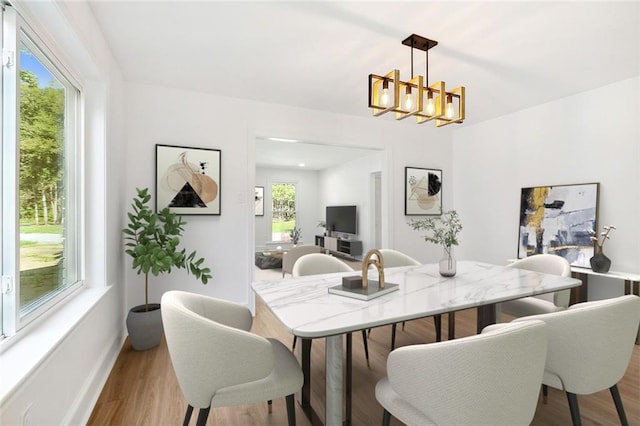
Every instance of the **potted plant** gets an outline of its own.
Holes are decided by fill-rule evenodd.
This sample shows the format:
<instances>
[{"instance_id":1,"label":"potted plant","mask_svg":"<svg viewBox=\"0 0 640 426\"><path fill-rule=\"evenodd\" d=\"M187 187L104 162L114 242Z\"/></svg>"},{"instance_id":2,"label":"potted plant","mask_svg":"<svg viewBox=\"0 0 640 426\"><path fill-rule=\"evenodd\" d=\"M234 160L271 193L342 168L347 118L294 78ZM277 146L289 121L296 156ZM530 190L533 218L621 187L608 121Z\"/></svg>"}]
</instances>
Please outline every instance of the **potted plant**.
<instances>
[{"instance_id":1,"label":"potted plant","mask_svg":"<svg viewBox=\"0 0 640 426\"><path fill-rule=\"evenodd\" d=\"M294 227L290 232L289 237L290 235L290 240L293 242L294 246L297 245L301 237L301 228Z\"/></svg>"},{"instance_id":2,"label":"potted plant","mask_svg":"<svg viewBox=\"0 0 640 426\"><path fill-rule=\"evenodd\" d=\"M157 276L163 273L171 272L172 268L185 269L192 274L205 285L212 276L210 268L202 266L204 258L197 258L195 250L187 255L186 250L178 248L186 221L166 208L155 214L149 206L151 198L147 188L142 189L136 188L137 194L132 203L132 212L128 213L129 223L123 231L125 235L125 252L133 258L132 266L138 274L144 274L145 304L131 308L127 317L127 327L132 346L137 350L146 350L158 345L163 331L159 303L149 303L148 296L148 283L149 273Z\"/></svg>"},{"instance_id":3,"label":"potted plant","mask_svg":"<svg viewBox=\"0 0 640 426\"><path fill-rule=\"evenodd\" d=\"M425 241L441 245L444 251L442 260L439 263L439 271L442 276L450 277L456 275L456 261L453 255L452 246L458 245L457 235L463 229L459 217L455 210L451 210L443 213L441 216L437 217L421 219L414 219L408 223L414 230L424 230L430 233L424 236Z\"/></svg>"},{"instance_id":4,"label":"potted plant","mask_svg":"<svg viewBox=\"0 0 640 426\"><path fill-rule=\"evenodd\" d=\"M326 222L323 220L322 220L318 222L317 227L318 227L323 229L323 235L325 236L327 235L326 228Z\"/></svg>"}]
</instances>

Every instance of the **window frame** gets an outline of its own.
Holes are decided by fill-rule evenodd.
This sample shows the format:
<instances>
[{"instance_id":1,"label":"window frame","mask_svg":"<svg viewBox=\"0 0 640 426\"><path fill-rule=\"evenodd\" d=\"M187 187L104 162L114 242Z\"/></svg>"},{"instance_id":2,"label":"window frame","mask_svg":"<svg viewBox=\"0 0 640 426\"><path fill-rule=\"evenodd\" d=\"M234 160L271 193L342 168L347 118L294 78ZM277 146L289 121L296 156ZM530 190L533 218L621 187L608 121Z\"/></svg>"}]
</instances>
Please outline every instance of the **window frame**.
<instances>
[{"instance_id":1,"label":"window frame","mask_svg":"<svg viewBox=\"0 0 640 426\"><path fill-rule=\"evenodd\" d=\"M271 242L282 242L282 240L274 240L273 233L274 214L275 212L273 205L275 197L273 195L273 189L274 185L291 185L294 187L295 195L295 212L294 210L295 217L294 224L294 228L298 227L299 220L298 213L298 185L299 185L298 181L278 179L271 182L270 184L269 191L271 199L270 202L271 205L270 208L271 215L269 225L269 234L271 237Z\"/></svg>"},{"instance_id":2,"label":"window frame","mask_svg":"<svg viewBox=\"0 0 640 426\"><path fill-rule=\"evenodd\" d=\"M2 152L2 209L0 216L2 223L2 247L0 253L2 257L2 306L1 339L13 335L77 291L84 285L84 185L83 160L84 156L83 129L83 89L65 63L61 61L12 6L4 6L3 11L2 42L3 54L2 89ZM19 166L20 132L19 128L20 92L20 46L22 42L33 54L65 88L64 147L64 185L68 195L64 201L65 219L72 218L65 225L64 239L76 248L70 252L70 244L65 243L63 250L64 261L77 270L76 280L64 288L41 298L40 303L27 309L20 309L20 269ZM12 66L5 66L5 58L12 55Z\"/></svg>"}]
</instances>

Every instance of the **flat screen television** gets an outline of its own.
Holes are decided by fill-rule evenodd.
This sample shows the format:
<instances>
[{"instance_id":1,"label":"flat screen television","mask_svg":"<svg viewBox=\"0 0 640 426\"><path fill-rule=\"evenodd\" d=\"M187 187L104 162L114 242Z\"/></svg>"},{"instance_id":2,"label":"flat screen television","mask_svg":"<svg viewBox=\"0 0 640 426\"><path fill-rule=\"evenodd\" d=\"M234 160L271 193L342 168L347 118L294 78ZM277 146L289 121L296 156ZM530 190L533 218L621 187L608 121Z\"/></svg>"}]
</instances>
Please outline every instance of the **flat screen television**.
<instances>
[{"instance_id":1,"label":"flat screen television","mask_svg":"<svg viewBox=\"0 0 640 426\"><path fill-rule=\"evenodd\" d=\"M326 222L327 230L334 232L353 234L357 234L357 209L355 205L349 206L326 206Z\"/></svg>"}]
</instances>

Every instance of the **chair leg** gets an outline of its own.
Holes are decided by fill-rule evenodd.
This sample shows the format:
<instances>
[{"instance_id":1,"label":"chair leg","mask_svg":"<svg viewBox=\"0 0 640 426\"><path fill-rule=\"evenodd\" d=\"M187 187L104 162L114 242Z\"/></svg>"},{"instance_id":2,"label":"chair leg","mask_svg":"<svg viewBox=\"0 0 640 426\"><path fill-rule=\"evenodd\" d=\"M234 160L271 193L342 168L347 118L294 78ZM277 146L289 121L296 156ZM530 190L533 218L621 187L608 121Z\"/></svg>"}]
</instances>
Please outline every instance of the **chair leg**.
<instances>
[{"instance_id":1,"label":"chair leg","mask_svg":"<svg viewBox=\"0 0 640 426\"><path fill-rule=\"evenodd\" d=\"M397 324L395 323L393 324L392 324L391 343L391 350L392 352L395 348L395 341Z\"/></svg>"},{"instance_id":2,"label":"chair leg","mask_svg":"<svg viewBox=\"0 0 640 426\"><path fill-rule=\"evenodd\" d=\"M366 362L368 367L370 366L369 359L368 343L367 340L366 330L362 330L362 335L364 346Z\"/></svg>"},{"instance_id":3,"label":"chair leg","mask_svg":"<svg viewBox=\"0 0 640 426\"><path fill-rule=\"evenodd\" d=\"M287 411L288 425L291 426L296 426L295 405L294 398L294 394L291 394L286 396L286 403Z\"/></svg>"},{"instance_id":4,"label":"chair leg","mask_svg":"<svg viewBox=\"0 0 640 426\"><path fill-rule=\"evenodd\" d=\"M192 415L193 410L193 406L189 405L188 406L185 415L183 426L188 426L189 424L190 419Z\"/></svg>"},{"instance_id":5,"label":"chair leg","mask_svg":"<svg viewBox=\"0 0 640 426\"><path fill-rule=\"evenodd\" d=\"M628 426L629 424L625 414L622 402L619 391L616 384L610 388L610 392L614 401L615 406L622 426Z\"/></svg>"},{"instance_id":6,"label":"chair leg","mask_svg":"<svg viewBox=\"0 0 640 426\"><path fill-rule=\"evenodd\" d=\"M296 349L295 348L297 341L297 336L294 335L293 340L292 347L292 351Z\"/></svg>"},{"instance_id":7,"label":"chair leg","mask_svg":"<svg viewBox=\"0 0 640 426\"><path fill-rule=\"evenodd\" d=\"M196 426L205 426L210 411L210 407L206 407L208 408L201 408L199 412L196 424Z\"/></svg>"},{"instance_id":8,"label":"chair leg","mask_svg":"<svg viewBox=\"0 0 640 426\"><path fill-rule=\"evenodd\" d=\"M405 328L405 321L403 321L402 324L402 329L404 332Z\"/></svg>"},{"instance_id":9,"label":"chair leg","mask_svg":"<svg viewBox=\"0 0 640 426\"><path fill-rule=\"evenodd\" d=\"M573 426L581 426L581 421L578 404L577 395L573 393L566 392L572 419Z\"/></svg>"},{"instance_id":10,"label":"chair leg","mask_svg":"<svg viewBox=\"0 0 640 426\"><path fill-rule=\"evenodd\" d=\"M433 320L434 318L434 323L436 334L436 342L440 342L442 338L442 317L439 313L438 315L434 315Z\"/></svg>"},{"instance_id":11,"label":"chair leg","mask_svg":"<svg viewBox=\"0 0 640 426\"><path fill-rule=\"evenodd\" d=\"M544 384L542 385L543 399L543 404L547 404L548 392L548 386Z\"/></svg>"},{"instance_id":12,"label":"chair leg","mask_svg":"<svg viewBox=\"0 0 640 426\"><path fill-rule=\"evenodd\" d=\"M390 412L385 409L384 408L383 417L382 426L389 426L390 424L391 416Z\"/></svg>"},{"instance_id":13,"label":"chair leg","mask_svg":"<svg viewBox=\"0 0 640 426\"><path fill-rule=\"evenodd\" d=\"M452 312L448 313L448 340L451 340L455 339L455 312Z\"/></svg>"},{"instance_id":14,"label":"chair leg","mask_svg":"<svg viewBox=\"0 0 640 426\"><path fill-rule=\"evenodd\" d=\"M268 406L268 413L271 414L272 414L272 400L268 400L267 402Z\"/></svg>"}]
</instances>

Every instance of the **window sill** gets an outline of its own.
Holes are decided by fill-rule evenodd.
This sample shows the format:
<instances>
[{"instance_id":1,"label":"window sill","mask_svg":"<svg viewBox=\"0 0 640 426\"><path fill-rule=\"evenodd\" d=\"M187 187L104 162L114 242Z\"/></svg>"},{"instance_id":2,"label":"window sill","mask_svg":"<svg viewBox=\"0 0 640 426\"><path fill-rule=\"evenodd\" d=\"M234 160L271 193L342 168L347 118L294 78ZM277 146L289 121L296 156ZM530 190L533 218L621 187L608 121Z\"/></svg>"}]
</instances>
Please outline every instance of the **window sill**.
<instances>
[{"instance_id":1,"label":"window sill","mask_svg":"<svg viewBox=\"0 0 640 426\"><path fill-rule=\"evenodd\" d=\"M0 405L34 372L73 330L113 286L96 288L82 288L66 302L60 306L56 307L33 323L21 330L15 335L0 342L0 392Z\"/></svg>"}]
</instances>

